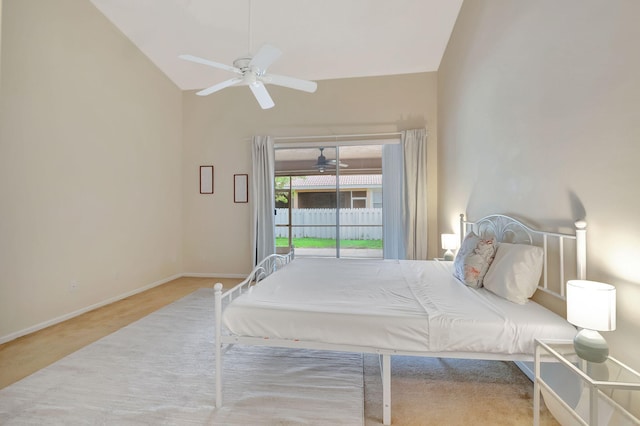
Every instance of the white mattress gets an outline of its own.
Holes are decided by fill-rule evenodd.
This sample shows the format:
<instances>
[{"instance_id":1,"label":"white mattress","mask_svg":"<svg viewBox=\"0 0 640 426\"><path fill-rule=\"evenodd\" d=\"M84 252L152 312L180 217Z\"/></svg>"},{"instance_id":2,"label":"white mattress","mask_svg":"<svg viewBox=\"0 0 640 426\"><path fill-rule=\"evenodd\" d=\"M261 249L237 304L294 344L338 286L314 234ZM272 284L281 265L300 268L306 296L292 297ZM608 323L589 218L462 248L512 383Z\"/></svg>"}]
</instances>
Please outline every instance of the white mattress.
<instances>
[{"instance_id":1,"label":"white mattress","mask_svg":"<svg viewBox=\"0 0 640 426\"><path fill-rule=\"evenodd\" d=\"M573 339L576 329L564 319L532 301L522 305L512 303L484 289L470 289L452 276L452 263L433 261L362 260L300 258L265 279L249 293L242 295L229 304L223 312L223 322L232 333L242 336L294 339L343 345L352 345L411 352L468 352L502 354L533 354L534 338L557 339Z\"/></svg>"}]
</instances>

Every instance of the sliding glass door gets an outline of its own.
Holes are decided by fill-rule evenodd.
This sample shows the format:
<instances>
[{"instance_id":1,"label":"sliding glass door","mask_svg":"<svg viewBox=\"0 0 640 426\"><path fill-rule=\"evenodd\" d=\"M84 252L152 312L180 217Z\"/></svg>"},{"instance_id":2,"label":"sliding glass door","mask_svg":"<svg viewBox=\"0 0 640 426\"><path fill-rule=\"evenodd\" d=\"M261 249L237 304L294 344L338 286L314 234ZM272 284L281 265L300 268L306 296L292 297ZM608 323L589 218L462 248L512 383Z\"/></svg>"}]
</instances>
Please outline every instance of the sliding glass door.
<instances>
[{"instance_id":1,"label":"sliding glass door","mask_svg":"<svg viewBox=\"0 0 640 426\"><path fill-rule=\"evenodd\" d=\"M382 188L381 145L364 145L299 147L291 148L278 148L275 153L276 163L275 195L276 199L276 246L279 252L287 251L289 247L295 247L296 256L370 258L382 258Z\"/></svg>"}]
</instances>

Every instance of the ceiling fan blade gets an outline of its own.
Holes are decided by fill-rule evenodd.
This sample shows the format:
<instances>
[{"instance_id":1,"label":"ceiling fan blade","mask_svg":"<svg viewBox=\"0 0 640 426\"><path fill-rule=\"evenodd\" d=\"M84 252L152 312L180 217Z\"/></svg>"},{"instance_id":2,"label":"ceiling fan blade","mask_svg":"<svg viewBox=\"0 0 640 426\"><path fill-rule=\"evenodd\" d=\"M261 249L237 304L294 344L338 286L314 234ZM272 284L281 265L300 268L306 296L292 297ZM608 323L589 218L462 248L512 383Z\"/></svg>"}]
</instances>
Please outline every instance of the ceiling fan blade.
<instances>
[{"instance_id":1,"label":"ceiling fan blade","mask_svg":"<svg viewBox=\"0 0 640 426\"><path fill-rule=\"evenodd\" d=\"M287 76L271 74L268 74L262 77L263 82L281 86L303 91L311 93L315 92L317 88L317 83L313 81L304 80Z\"/></svg>"},{"instance_id":2,"label":"ceiling fan blade","mask_svg":"<svg viewBox=\"0 0 640 426\"><path fill-rule=\"evenodd\" d=\"M211 94L215 92L231 86L238 83L242 82L244 80L241 78L233 78L204 89L196 93L196 95L205 96Z\"/></svg>"},{"instance_id":3,"label":"ceiling fan blade","mask_svg":"<svg viewBox=\"0 0 640 426\"><path fill-rule=\"evenodd\" d=\"M179 58L185 60L221 69L234 73L241 74L241 70L235 67L220 63L219 63L198 57L191 55L179 55Z\"/></svg>"},{"instance_id":4,"label":"ceiling fan blade","mask_svg":"<svg viewBox=\"0 0 640 426\"><path fill-rule=\"evenodd\" d=\"M273 46L265 44L260 49L253 57L250 62L248 66L257 68L262 71L264 71L280 57L282 53L280 50Z\"/></svg>"},{"instance_id":5,"label":"ceiling fan blade","mask_svg":"<svg viewBox=\"0 0 640 426\"><path fill-rule=\"evenodd\" d=\"M248 84L255 97L262 109L267 109L271 108L275 105L273 101L263 83L258 81Z\"/></svg>"},{"instance_id":6,"label":"ceiling fan blade","mask_svg":"<svg viewBox=\"0 0 640 426\"><path fill-rule=\"evenodd\" d=\"M338 164L336 160L327 160L327 163L335 167L336 164ZM348 164L346 164L341 162L339 163L340 167L344 168L348 167Z\"/></svg>"}]
</instances>

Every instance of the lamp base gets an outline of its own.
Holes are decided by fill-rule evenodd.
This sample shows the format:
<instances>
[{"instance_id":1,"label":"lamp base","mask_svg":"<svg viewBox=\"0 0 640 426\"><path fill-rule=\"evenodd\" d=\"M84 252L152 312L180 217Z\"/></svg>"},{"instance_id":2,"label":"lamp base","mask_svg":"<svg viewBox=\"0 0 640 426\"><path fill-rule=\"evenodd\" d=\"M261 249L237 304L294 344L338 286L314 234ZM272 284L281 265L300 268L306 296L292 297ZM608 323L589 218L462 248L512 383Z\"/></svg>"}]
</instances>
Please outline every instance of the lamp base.
<instances>
[{"instance_id":1,"label":"lamp base","mask_svg":"<svg viewBox=\"0 0 640 426\"><path fill-rule=\"evenodd\" d=\"M447 250L445 251L443 259L446 261L453 261L454 259L454 255L452 251L451 250Z\"/></svg>"},{"instance_id":2,"label":"lamp base","mask_svg":"<svg viewBox=\"0 0 640 426\"><path fill-rule=\"evenodd\" d=\"M583 329L574 337L574 347L577 355L584 360L597 363L601 363L605 361L609 354L609 350L607 342L597 331L587 329Z\"/></svg>"}]
</instances>

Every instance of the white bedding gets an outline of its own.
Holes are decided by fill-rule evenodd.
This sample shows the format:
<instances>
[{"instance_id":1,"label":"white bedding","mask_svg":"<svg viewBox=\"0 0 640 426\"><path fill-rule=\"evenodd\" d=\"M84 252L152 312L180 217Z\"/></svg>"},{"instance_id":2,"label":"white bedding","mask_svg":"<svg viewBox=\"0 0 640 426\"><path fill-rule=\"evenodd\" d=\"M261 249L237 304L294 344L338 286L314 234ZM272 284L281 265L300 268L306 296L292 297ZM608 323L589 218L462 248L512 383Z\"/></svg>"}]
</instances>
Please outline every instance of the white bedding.
<instances>
[{"instance_id":1,"label":"white bedding","mask_svg":"<svg viewBox=\"0 0 640 426\"><path fill-rule=\"evenodd\" d=\"M299 258L267 278L249 292L232 301L223 312L223 320L228 329L235 335L300 340L411 352L469 352L499 354L534 354L534 338L557 339L572 339L577 330L564 319L532 301L522 305L512 303L484 289L471 289L452 276L452 263L433 261L362 260Z\"/></svg>"}]
</instances>

